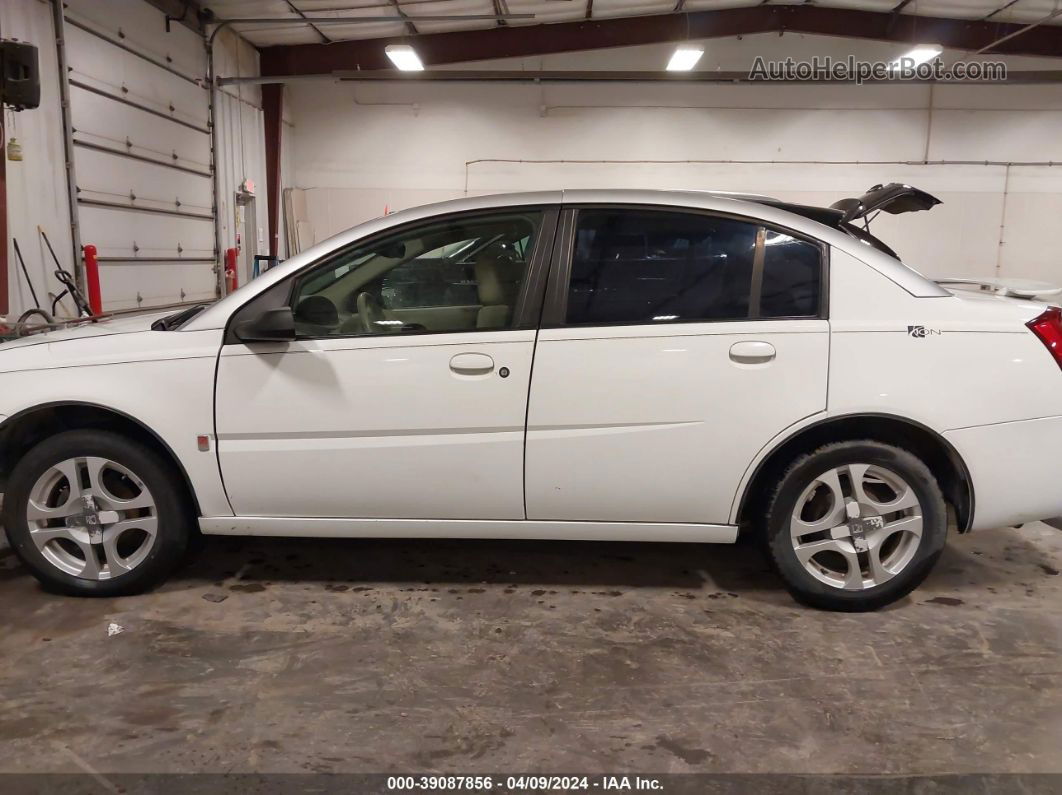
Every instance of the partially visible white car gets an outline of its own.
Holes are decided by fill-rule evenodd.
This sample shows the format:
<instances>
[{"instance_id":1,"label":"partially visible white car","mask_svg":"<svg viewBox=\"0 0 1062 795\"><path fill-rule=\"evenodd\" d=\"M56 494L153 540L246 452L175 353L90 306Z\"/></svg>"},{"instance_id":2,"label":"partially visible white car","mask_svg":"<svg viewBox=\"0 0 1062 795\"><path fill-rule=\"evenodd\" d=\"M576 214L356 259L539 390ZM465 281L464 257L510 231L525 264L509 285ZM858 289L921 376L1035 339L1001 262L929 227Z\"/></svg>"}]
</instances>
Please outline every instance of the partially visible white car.
<instances>
[{"instance_id":1,"label":"partially visible white car","mask_svg":"<svg viewBox=\"0 0 1062 795\"><path fill-rule=\"evenodd\" d=\"M870 213L929 209L938 200L908 186L887 185L829 208L803 207L756 196L644 191L563 191L473 198L405 211L369 222L302 253L216 304L172 315L118 319L36 335L0 347L0 470L6 480L3 517L10 543L27 567L47 586L69 594L122 595L156 585L177 566L196 526L204 533L300 536L457 537L733 542L742 526L759 537L790 592L807 604L845 610L875 609L910 592L927 574L943 549L950 522L961 532L1062 516L1057 460L1062 446L1062 315L1039 302L948 290L909 269L856 222Z\"/></svg>"}]
</instances>

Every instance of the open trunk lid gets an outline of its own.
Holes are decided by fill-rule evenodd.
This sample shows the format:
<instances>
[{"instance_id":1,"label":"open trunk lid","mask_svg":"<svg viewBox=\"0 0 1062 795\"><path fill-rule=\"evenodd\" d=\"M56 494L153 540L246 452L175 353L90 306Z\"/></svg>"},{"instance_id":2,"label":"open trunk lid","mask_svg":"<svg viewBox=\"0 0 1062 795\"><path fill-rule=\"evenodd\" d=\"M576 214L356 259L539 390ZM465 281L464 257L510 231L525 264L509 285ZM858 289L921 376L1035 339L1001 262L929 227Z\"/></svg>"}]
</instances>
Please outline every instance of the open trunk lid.
<instances>
[{"instance_id":1,"label":"open trunk lid","mask_svg":"<svg viewBox=\"0 0 1062 795\"><path fill-rule=\"evenodd\" d=\"M897 183L890 183L886 185L876 185L861 196L842 199L832 204L830 208L843 212L840 223L845 224L861 219L876 211L882 211L892 214L899 214L917 211L928 210L941 203L939 199L921 190L908 185Z\"/></svg>"}]
</instances>

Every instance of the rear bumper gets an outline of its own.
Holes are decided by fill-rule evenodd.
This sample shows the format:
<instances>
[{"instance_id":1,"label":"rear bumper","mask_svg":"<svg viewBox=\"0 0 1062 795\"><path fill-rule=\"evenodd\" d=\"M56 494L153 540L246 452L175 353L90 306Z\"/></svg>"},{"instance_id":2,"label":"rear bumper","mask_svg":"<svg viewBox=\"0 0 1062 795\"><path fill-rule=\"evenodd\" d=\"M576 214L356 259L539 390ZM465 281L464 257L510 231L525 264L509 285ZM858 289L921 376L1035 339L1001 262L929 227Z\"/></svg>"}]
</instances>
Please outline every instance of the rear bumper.
<instances>
[{"instance_id":1,"label":"rear bumper","mask_svg":"<svg viewBox=\"0 0 1062 795\"><path fill-rule=\"evenodd\" d=\"M1057 518L1062 524L1062 484L1058 479L1059 459L1062 454L1062 416L965 428L944 433L966 464L971 476L975 498L974 514L971 529L975 530L1015 525L1027 522Z\"/></svg>"}]
</instances>

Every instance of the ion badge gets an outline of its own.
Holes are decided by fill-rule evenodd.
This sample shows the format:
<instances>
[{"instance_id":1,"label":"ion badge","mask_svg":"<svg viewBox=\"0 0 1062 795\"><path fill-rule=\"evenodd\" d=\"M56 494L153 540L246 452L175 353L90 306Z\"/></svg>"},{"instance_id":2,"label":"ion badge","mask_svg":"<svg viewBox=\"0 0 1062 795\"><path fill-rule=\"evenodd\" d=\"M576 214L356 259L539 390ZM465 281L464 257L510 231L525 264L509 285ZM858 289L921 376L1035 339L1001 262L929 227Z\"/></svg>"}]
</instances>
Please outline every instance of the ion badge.
<instances>
[{"instance_id":1,"label":"ion badge","mask_svg":"<svg viewBox=\"0 0 1062 795\"><path fill-rule=\"evenodd\" d=\"M909 325L907 327L909 336L916 338L925 338L936 335L941 335L942 332L938 329L934 329L928 328L922 325Z\"/></svg>"}]
</instances>

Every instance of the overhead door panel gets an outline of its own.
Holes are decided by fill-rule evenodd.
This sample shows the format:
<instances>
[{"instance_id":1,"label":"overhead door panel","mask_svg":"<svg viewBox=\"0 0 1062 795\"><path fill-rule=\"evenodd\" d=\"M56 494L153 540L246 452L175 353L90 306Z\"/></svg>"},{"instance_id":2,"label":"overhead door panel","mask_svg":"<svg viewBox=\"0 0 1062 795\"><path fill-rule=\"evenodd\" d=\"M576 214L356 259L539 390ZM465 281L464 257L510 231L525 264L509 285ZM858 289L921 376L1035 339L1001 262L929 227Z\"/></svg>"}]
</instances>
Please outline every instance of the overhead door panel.
<instances>
[{"instance_id":1,"label":"overhead door panel","mask_svg":"<svg viewBox=\"0 0 1062 795\"><path fill-rule=\"evenodd\" d=\"M80 240L98 248L104 310L162 306L214 298L217 290L214 212L215 206L206 54L202 37L174 22L168 28L163 14L146 3L127 0L69 0L65 12L71 124L74 147Z\"/></svg>"}]
</instances>

